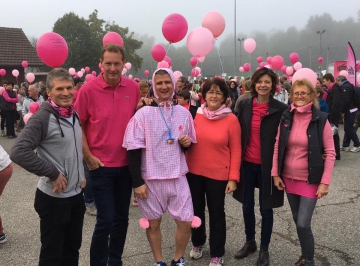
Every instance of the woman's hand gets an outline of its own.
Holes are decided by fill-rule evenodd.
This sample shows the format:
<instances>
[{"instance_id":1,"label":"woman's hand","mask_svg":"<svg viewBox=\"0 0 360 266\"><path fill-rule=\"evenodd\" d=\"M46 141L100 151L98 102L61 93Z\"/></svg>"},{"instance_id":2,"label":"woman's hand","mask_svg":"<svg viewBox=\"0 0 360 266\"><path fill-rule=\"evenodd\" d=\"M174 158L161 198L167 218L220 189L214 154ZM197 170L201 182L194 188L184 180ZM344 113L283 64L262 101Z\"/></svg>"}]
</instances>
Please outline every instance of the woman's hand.
<instances>
[{"instance_id":1,"label":"woman's hand","mask_svg":"<svg viewBox=\"0 0 360 266\"><path fill-rule=\"evenodd\" d=\"M323 184L319 184L316 194L318 198L319 199L327 195L329 191L329 185Z\"/></svg>"},{"instance_id":2,"label":"woman's hand","mask_svg":"<svg viewBox=\"0 0 360 266\"><path fill-rule=\"evenodd\" d=\"M282 179L278 176L273 176L274 185L276 186L278 190L284 190L285 186L285 185Z\"/></svg>"},{"instance_id":3,"label":"woman's hand","mask_svg":"<svg viewBox=\"0 0 360 266\"><path fill-rule=\"evenodd\" d=\"M230 194L231 193L237 189L237 186L236 181L230 180L229 180L227 184L225 192L226 194Z\"/></svg>"}]
</instances>

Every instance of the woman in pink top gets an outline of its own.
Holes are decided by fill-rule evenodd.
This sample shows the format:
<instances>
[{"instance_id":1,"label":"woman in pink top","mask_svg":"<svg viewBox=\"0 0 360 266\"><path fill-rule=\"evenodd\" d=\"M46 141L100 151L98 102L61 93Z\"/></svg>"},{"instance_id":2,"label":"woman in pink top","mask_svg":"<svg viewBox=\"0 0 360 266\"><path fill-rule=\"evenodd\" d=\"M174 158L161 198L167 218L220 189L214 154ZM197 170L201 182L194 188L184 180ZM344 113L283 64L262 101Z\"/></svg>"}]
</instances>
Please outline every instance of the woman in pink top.
<instances>
[{"instance_id":1,"label":"woman in pink top","mask_svg":"<svg viewBox=\"0 0 360 266\"><path fill-rule=\"evenodd\" d=\"M332 130L327 118L327 114L323 113L318 110L319 106L316 91L311 83L305 79L294 81L290 94L292 104L290 109L284 112L280 122L274 152L272 173L274 184L278 190L285 190L292 212L301 246L302 254L295 265L314 265L314 239L311 228L311 221L317 200L328 194L335 158L335 153Z\"/></svg>"}]
</instances>

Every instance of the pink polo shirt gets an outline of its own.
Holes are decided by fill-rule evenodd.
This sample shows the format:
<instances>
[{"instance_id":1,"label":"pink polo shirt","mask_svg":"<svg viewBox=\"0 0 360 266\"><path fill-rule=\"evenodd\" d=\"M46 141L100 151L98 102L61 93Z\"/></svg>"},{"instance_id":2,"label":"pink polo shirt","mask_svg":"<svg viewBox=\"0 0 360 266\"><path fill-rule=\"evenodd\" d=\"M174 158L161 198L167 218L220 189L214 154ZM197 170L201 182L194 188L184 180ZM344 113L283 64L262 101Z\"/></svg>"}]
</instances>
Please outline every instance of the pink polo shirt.
<instances>
[{"instance_id":1,"label":"pink polo shirt","mask_svg":"<svg viewBox=\"0 0 360 266\"><path fill-rule=\"evenodd\" d=\"M128 163L126 155L126 149L122 147L123 139L127 124L134 114L135 110L140 98L140 91L139 86L136 82L125 77L121 77L121 82L114 88L106 83L102 75L99 75L98 77L83 85L79 93L75 104L75 108L79 115L85 129L88 144L92 155L98 158L107 167L117 167L126 166Z\"/></svg>"}]
</instances>

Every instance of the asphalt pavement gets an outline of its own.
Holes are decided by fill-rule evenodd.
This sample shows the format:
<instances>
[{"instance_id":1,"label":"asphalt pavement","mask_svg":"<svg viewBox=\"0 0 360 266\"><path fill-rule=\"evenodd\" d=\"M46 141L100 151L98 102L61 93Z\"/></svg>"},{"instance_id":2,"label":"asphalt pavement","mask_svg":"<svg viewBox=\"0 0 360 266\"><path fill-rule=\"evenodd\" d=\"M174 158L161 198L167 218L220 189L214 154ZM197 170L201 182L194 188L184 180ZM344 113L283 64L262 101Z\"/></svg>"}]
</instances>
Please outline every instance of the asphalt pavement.
<instances>
[{"instance_id":1,"label":"asphalt pavement","mask_svg":"<svg viewBox=\"0 0 360 266\"><path fill-rule=\"evenodd\" d=\"M316 247L315 253L316 265L329 266L360 265L360 205L359 201L360 195L360 153L342 152L342 159L336 163L329 195L318 201L312 223ZM0 266L38 265L38 259L40 247L39 218L33 206L38 177L14 164L14 173L6 187L0 201L0 212L8 242L0 245ZM285 206L274 210L274 226L272 238L269 250L270 254L271 265L294 265L300 255L300 249L295 227L287 201L285 199ZM230 196L226 196L227 238L225 260L225 265L255 265L258 256L257 252L242 260L237 260L233 258L234 253L242 246L245 240L244 227L242 216L241 205ZM138 208L130 206L129 229L123 259L124 266L153 265L154 261L144 230L139 227L138 221L141 217ZM175 224L166 214L162 222L163 241L163 253L168 265L173 257L175 248L174 241ZM85 214L82 245L79 265L85 266L89 265L89 250L91 238L95 223L95 217ZM203 258L196 261L190 260L189 255L191 247L190 241L185 256L188 265L200 266L209 264L210 259L209 248L205 248ZM14 141L0 137L0 144L9 152ZM257 233L256 238L259 243L259 236L261 220L258 204L256 204ZM343 134L341 126L339 134Z\"/></svg>"}]
</instances>

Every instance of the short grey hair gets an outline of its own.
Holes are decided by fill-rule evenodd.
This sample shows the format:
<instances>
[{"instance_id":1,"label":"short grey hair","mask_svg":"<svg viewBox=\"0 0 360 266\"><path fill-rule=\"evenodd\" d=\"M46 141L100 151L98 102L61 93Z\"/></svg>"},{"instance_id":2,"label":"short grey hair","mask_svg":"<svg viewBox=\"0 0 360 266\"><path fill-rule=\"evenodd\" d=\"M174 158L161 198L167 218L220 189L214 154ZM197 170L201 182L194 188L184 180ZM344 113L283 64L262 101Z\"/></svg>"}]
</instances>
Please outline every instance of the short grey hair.
<instances>
[{"instance_id":1,"label":"short grey hair","mask_svg":"<svg viewBox=\"0 0 360 266\"><path fill-rule=\"evenodd\" d=\"M31 87L35 87L34 88L36 92L39 92L39 87L38 83L33 83L35 84L31 84L30 83L29 88Z\"/></svg>"},{"instance_id":2,"label":"short grey hair","mask_svg":"<svg viewBox=\"0 0 360 266\"><path fill-rule=\"evenodd\" d=\"M341 81L342 82L348 79L344 76L342 75L341 75L337 77L336 80L337 81Z\"/></svg>"},{"instance_id":3,"label":"short grey hair","mask_svg":"<svg viewBox=\"0 0 360 266\"><path fill-rule=\"evenodd\" d=\"M63 81L69 81L74 85L72 77L68 71L69 70L67 70L63 68L56 68L52 70L48 73L48 74L46 82L46 88L50 90L52 89L53 85L53 80L55 79Z\"/></svg>"}]
</instances>

